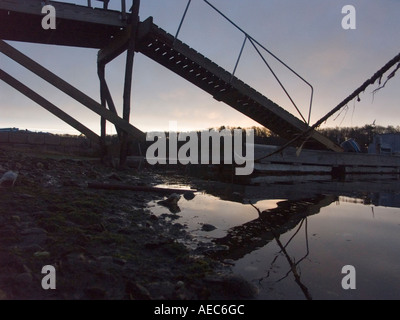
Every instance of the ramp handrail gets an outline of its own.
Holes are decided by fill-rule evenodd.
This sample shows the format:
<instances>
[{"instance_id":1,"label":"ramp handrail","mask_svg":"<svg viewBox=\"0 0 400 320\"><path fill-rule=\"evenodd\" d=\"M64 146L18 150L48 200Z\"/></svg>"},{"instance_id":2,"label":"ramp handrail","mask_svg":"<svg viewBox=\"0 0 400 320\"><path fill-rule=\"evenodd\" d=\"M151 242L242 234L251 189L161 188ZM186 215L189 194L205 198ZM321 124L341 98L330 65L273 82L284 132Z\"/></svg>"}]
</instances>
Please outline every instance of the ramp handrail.
<instances>
[{"instance_id":1,"label":"ramp handrail","mask_svg":"<svg viewBox=\"0 0 400 320\"><path fill-rule=\"evenodd\" d=\"M272 74L303 120L303 121L309 125L311 116L313 99L314 90L313 86L289 66L274 54L258 41L250 35L229 18L223 12L217 8L207 0L202 0L220 15L231 24L244 35L244 40L242 45L240 51L239 55L232 73L232 79L233 79L241 58L245 46L247 41L249 41ZM310 89L310 102L308 116L307 121L299 109L295 102L287 90L270 65L267 61L259 48L260 48L271 56L291 72L298 78L306 84ZM180 22L174 39L177 39L182 27L184 21L191 3L191 0L188 0L187 4Z\"/></svg>"}]
</instances>

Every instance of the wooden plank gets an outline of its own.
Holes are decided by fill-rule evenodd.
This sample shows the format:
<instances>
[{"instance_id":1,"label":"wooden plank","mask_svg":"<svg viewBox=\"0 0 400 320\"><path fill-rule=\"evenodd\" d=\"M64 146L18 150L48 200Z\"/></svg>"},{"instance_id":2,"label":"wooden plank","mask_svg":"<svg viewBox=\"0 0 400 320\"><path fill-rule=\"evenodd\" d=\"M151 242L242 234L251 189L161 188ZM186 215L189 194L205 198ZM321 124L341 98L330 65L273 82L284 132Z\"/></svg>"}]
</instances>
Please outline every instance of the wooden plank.
<instances>
[{"instance_id":1,"label":"wooden plank","mask_svg":"<svg viewBox=\"0 0 400 320\"><path fill-rule=\"evenodd\" d=\"M169 195L173 193L180 194L192 193L198 191L194 189L182 189L166 188L146 186L136 186L127 184L111 183L112 184L107 183L89 182L88 184L88 188L98 189L113 190L127 190L143 192L153 192L162 194Z\"/></svg>"},{"instance_id":2,"label":"wooden plank","mask_svg":"<svg viewBox=\"0 0 400 320\"><path fill-rule=\"evenodd\" d=\"M95 143L100 143L100 137L95 133L91 130L66 113L32 90L20 82L4 71L0 69L0 79L2 80L38 104L80 132Z\"/></svg>"},{"instance_id":3,"label":"wooden plank","mask_svg":"<svg viewBox=\"0 0 400 320\"><path fill-rule=\"evenodd\" d=\"M105 10L87 7L74 4L52 1L48 1L56 10L57 18L62 19L98 24L121 27L126 27L126 22L121 20L121 11ZM13 12L17 12L31 15L44 16L41 12L44 5L42 1L1 0L0 1L0 10L5 10Z\"/></svg>"},{"instance_id":4,"label":"wooden plank","mask_svg":"<svg viewBox=\"0 0 400 320\"><path fill-rule=\"evenodd\" d=\"M144 138L144 133L129 123L129 122L122 119L109 110L103 108L103 106L82 92L65 81L34 61L0 39L0 51L4 54L51 84L57 88L81 103L89 109L103 117L134 137Z\"/></svg>"}]
</instances>

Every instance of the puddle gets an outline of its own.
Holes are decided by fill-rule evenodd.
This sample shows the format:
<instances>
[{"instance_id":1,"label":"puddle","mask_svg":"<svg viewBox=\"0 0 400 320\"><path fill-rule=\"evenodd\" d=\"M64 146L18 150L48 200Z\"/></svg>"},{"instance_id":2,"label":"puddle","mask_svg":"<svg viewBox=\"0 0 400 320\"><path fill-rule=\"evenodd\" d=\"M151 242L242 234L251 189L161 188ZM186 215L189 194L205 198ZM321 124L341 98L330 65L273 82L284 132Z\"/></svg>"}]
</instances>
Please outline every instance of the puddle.
<instances>
[{"instance_id":1,"label":"puddle","mask_svg":"<svg viewBox=\"0 0 400 320\"><path fill-rule=\"evenodd\" d=\"M157 215L168 214L175 222L184 225L193 238L185 244L193 248L211 245L223 248L212 253L215 258L231 262L233 272L240 275L258 287L260 292L258 299L392 299L400 299L400 230L400 215L398 186L379 193L376 189L368 193L367 188L356 196L352 187L342 185L335 189L330 185L306 185L284 186L275 187L273 194L264 194L268 188L262 187L243 189L241 201L234 201L204 192L196 192L192 201L181 197L178 203L180 211L173 215L168 209L154 202L150 203L151 211ZM342 268L347 265L355 266L356 274L356 289L345 290L342 286L342 279L346 276L342 272ZM191 189L188 185L170 185L166 187L174 188ZM292 198L284 198L290 193ZM315 192L310 194L313 187Z\"/></svg>"}]
</instances>

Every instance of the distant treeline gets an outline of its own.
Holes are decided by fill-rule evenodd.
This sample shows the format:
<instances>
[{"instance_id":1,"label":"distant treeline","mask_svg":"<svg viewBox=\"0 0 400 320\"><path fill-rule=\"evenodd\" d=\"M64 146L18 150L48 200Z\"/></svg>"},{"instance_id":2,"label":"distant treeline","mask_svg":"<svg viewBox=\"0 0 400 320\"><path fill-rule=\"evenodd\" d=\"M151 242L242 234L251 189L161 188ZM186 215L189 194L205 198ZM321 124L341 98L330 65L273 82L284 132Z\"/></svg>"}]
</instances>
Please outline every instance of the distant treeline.
<instances>
[{"instance_id":1,"label":"distant treeline","mask_svg":"<svg viewBox=\"0 0 400 320\"><path fill-rule=\"evenodd\" d=\"M333 141L339 144L348 139L352 138L359 144L363 152L366 152L369 144L373 141L373 136L377 134L400 133L400 126L386 126L388 127L373 125L365 125L362 127L339 127L318 129L319 132ZM287 141L265 128L254 126L248 129L254 129L255 135L255 143L262 144L277 145L281 145ZM236 129L236 128L222 126L216 130L229 129Z\"/></svg>"},{"instance_id":2,"label":"distant treeline","mask_svg":"<svg viewBox=\"0 0 400 320\"><path fill-rule=\"evenodd\" d=\"M344 141L351 138L357 142L361 148L363 152L367 152L368 146L373 140L374 135L379 134L389 134L400 133L400 126L387 126L387 127L371 125L365 125L362 127L347 127L325 128L319 130L322 134L330 139L335 142L339 144Z\"/></svg>"},{"instance_id":3,"label":"distant treeline","mask_svg":"<svg viewBox=\"0 0 400 320\"><path fill-rule=\"evenodd\" d=\"M365 125L362 127L339 127L318 129L319 132L338 144L340 144L346 140L352 138L358 143L363 152L367 152L368 146L373 140L374 135L379 134L396 133L400 133L400 126L387 126L387 127L372 125ZM259 127L255 126L247 128L224 126L220 126L212 129L219 131L226 129L230 130L239 129L246 130L253 129L255 134L254 141L257 144L278 145L276 146L282 145L288 141L280 137L268 129L263 127ZM115 135L111 136L107 136L108 143L117 143L119 138ZM145 148L153 142L141 141L142 146ZM138 141L132 143L131 148L136 150ZM169 132L165 132L167 138ZM186 142L179 142L180 145ZM202 131L198 131L199 135Z\"/></svg>"}]
</instances>

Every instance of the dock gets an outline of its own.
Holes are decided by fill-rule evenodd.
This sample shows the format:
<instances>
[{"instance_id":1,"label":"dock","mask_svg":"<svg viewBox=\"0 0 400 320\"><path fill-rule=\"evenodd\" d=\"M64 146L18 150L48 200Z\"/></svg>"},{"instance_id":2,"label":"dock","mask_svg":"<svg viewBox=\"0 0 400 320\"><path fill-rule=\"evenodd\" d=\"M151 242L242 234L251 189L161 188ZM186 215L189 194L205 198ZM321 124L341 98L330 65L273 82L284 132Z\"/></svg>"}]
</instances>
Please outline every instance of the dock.
<instances>
[{"instance_id":1,"label":"dock","mask_svg":"<svg viewBox=\"0 0 400 320\"><path fill-rule=\"evenodd\" d=\"M275 146L255 145L255 166L254 164L255 173L260 176L253 181L263 180L262 176L265 175L273 176L286 175L292 179L294 175L305 175L318 176L331 175L337 177L352 174L400 174L400 156L395 156L387 154L379 154L357 153L348 152L338 153L320 150L312 150L304 149L299 152L296 148L289 147L276 154L266 158L262 157L275 152L279 147ZM258 161L256 160L260 158L264 158Z\"/></svg>"}]
</instances>

